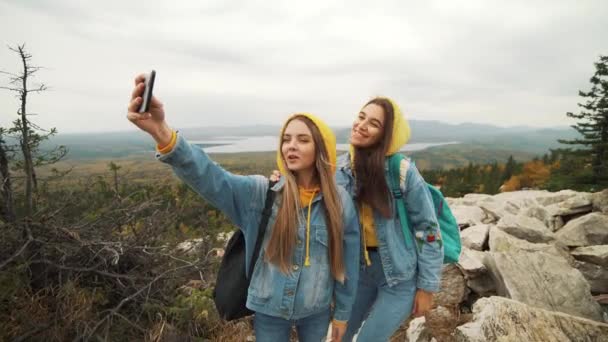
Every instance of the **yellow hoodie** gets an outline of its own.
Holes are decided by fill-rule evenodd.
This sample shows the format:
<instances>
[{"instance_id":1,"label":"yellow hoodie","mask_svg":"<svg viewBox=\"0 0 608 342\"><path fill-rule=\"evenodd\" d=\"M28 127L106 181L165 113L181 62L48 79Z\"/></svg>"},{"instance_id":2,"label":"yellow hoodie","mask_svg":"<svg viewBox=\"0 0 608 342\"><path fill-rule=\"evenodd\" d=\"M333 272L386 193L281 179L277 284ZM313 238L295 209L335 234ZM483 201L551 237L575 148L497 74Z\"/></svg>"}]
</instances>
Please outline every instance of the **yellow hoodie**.
<instances>
[{"instance_id":1,"label":"yellow hoodie","mask_svg":"<svg viewBox=\"0 0 608 342\"><path fill-rule=\"evenodd\" d=\"M392 104L394 113L394 120L392 132L392 138L386 153L387 157L398 152L407 142L410 138L411 132L409 124L402 113L400 108L396 102L387 97L382 98L387 99ZM377 247L378 243L375 228L372 208L366 204L362 204L360 211L360 221L363 228L363 235L364 250L366 262L369 266L371 263L367 251L367 247ZM354 148L351 144L350 148L351 164L354 160Z\"/></svg>"},{"instance_id":2,"label":"yellow hoodie","mask_svg":"<svg viewBox=\"0 0 608 342\"><path fill-rule=\"evenodd\" d=\"M280 135L282 137L288 122L295 116L303 116L311 120L320 131L326 149L328 153L329 161L332 173L335 173L336 167L337 152L336 151L336 139L332 130L321 120L315 116L309 113L296 113L286 120L286 124L282 127ZM306 226L306 249L305 266L310 266L310 223L311 205L315 196L320 190L319 188L307 189L299 187L300 203L302 207L308 206L308 210ZM288 172L284 167L282 155L281 146L278 147L276 161L281 174Z\"/></svg>"}]
</instances>

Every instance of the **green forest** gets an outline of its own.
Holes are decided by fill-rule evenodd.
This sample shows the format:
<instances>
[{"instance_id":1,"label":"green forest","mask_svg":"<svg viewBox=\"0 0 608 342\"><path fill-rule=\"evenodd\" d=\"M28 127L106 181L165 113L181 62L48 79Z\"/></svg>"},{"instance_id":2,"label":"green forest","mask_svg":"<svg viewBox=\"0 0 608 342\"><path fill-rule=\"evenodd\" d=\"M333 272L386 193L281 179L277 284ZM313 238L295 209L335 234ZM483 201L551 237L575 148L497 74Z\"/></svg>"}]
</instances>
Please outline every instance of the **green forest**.
<instances>
[{"instance_id":1,"label":"green forest","mask_svg":"<svg viewBox=\"0 0 608 342\"><path fill-rule=\"evenodd\" d=\"M52 96L44 93L45 87L29 88L28 81L39 69L22 45L12 49L25 67L10 74L1 96L17 96L20 101L12 126L0 128L1 217L0 268L0 341L44 340L48 341L89 340L128 341L139 340L242 341L250 329L250 319L228 324L219 319L211 298L216 272L228 234L236 228L225 217L173 176L170 168L150 158L101 160L71 164L62 161L69 152L62 145L47 151L39 147L57 132L51 128L41 128L28 116L27 103L29 96ZM484 157L475 151L475 146L460 145L438 156L436 148L411 154L428 182L439 187L446 196L456 197L471 193L494 193L527 189L598 191L608 186L608 57L602 57L595 63L596 72L591 79L591 90L579 92L583 100L580 113L564 113L578 121L575 128L581 136L560 141L563 147L535 156L526 154L514 155L508 151ZM246 153L212 156L225 168L235 173L269 175L274 167L274 153ZM441 163L452 167L434 168L437 158L452 159Z\"/></svg>"}]
</instances>

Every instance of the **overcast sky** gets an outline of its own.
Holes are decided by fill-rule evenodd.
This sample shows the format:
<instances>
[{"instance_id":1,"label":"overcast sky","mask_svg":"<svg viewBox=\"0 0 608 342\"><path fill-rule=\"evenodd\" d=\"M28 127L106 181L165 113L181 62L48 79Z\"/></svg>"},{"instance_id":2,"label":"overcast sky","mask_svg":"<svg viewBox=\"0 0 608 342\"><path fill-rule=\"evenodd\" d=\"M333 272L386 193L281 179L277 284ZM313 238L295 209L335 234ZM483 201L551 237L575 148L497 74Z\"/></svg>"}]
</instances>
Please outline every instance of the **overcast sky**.
<instances>
[{"instance_id":1,"label":"overcast sky","mask_svg":"<svg viewBox=\"0 0 608 342\"><path fill-rule=\"evenodd\" d=\"M165 104L168 122L175 127L280 124L291 112L306 111L316 113L334 126L348 126L364 102L374 95L391 96L401 104L408 118L452 123L473 122L506 126L525 125L543 127L563 126L573 123L564 113L577 110L578 89L587 90L599 55L608 53L608 1L379 1L237 1L223 0L125 1L121 0L89 1L55 0L0 0L0 70L18 72L20 67L17 55L5 47L25 42L35 65L44 66L34 81L48 84L53 90L31 98L29 110L40 114L33 120L43 127L56 127L62 132L116 131L133 129L125 117L134 75L153 69L157 70L155 93ZM0 91L0 123L4 126L16 117L17 99L5 91ZM7 78L0 74L0 84L6 85Z\"/></svg>"}]
</instances>

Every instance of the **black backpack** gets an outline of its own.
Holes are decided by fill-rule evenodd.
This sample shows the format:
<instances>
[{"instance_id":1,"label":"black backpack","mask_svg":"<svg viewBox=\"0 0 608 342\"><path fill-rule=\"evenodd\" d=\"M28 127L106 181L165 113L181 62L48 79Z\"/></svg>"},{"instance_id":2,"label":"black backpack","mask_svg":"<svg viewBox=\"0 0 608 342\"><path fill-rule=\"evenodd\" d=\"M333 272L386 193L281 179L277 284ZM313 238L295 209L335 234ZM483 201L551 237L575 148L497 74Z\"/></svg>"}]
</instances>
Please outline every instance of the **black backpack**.
<instances>
[{"instance_id":1,"label":"black backpack","mask_svg":"<svg viewBox=\"0 0 608 342\"><path fill-rule=\"evenodd\" d=\"M269 187L266 195L266 199L251 261L248 274L246 274L246 259L245 240L244 235L240 229L237 229L229 241L226 247L225 252L218 271L215 287L213 293L213 298L220 317L228 321L237 319L251 315L253 312L246 307L246 302L250 281L260 250L263 240L264 233L270 216L275 193L271 189L274 182L269 182Z\"/></svg>"}]
</instances>

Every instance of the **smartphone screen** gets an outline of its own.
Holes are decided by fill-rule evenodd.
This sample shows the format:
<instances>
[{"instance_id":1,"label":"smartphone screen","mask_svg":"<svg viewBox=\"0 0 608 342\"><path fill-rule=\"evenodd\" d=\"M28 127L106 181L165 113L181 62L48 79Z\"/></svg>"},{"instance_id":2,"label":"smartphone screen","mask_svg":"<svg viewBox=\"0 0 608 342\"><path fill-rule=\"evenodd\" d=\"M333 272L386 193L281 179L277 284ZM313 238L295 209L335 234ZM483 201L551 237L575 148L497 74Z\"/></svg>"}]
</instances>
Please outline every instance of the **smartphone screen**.
<instances>
[{"instance_id":1,"label":"smartphone screen","mask_svg":"<svg viewBox=\"0 0 608 342\"><path fill-rule=\"evenodd\" d=\"M145 83L145 86L142 98L143 100L139 110L139 113L144 113L149 111L150 103L152 97L155 78L155 70L153 70L147 75L146 75L144 83Z\"/></svg>"}]
</instances>

